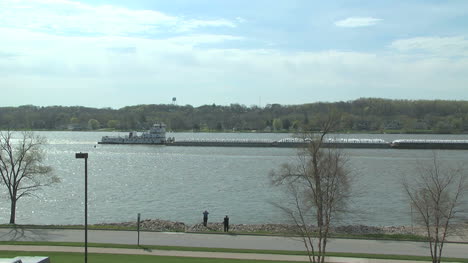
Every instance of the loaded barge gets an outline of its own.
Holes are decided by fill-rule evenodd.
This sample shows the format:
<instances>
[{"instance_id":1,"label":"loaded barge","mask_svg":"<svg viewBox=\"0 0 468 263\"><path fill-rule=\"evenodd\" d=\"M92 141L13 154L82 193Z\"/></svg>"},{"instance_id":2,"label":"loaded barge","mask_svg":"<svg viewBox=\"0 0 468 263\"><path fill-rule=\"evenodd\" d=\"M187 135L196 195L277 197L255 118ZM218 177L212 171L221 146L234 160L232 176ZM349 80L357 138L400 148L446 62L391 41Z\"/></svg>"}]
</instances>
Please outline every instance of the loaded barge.
<instances>
[{"instance_id":1,"label":"loaded barge","mask_svg":"<svg viewBox=\"0 0 468 263\"><path fill-rule=\"evenodd\" d=\"M219 147L268 147L291 148L303 147L310 143L310 141L296 138L285 138L280 140L256 139L200 139L184 140L168 142L164 145L171 146L198 146L202 147L206 146ZM323 143L323 147L348 148L378 148L382 149L391 147L389 143L379 139L330 139Z\"/></svg>"},{"instance_id":2,"label":"loaded barge","mask_svg":"<svg viewBox=\"0 0 468 263\"><path fill-rule=\"evenodd\" d=\"M156 123L149 131L139 134L136 132L131 132L126 136L103 136L101 140L98 144L149 144L154 145L177 146L219 147L271 147L292 148L303 147L310 143L310 140L298 138L285 138L280 140L258 139L200 139L180 140L176 141L174 137L170 137L166 138L166 125L163 123ZM322 143L324 147L335 148L389 149L429 149L468 150L468 140L420 140L400 139L389 142L381 139L328 139Z\"/></svg>"},{"instance_id":3,"label":"loaded barge","mask_svg":"<svg viewBox=\"0 0 468 263\"><path fill-rule=\"evenodd\" d=\"M434 140L412 139L398 139L400 140L395 140L390 143L390 148L403 149L436 149L457 150L468 150L468 140Z\"/></svg>"}]
</instances>

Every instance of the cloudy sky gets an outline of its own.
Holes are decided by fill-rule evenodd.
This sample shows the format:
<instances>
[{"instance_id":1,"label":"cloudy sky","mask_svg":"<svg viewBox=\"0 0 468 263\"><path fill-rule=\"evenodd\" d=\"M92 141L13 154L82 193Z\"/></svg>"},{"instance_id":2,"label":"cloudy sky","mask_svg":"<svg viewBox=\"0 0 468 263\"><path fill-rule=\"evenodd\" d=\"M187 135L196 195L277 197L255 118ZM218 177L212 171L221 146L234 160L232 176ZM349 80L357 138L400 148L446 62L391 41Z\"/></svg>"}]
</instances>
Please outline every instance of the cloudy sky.
<instances>
[{"instance_id":1,"label":"cloudy sky","mask_svg":"<svg viewBox=\"0 0 468 263\"><path fill-rule=\"evenodd\" d=\"M116 0L112 1L94 0L71 1L67 0L0 0L0 106L37 105L75 105L118 108L129 105L170 103L175 96L179 105L227 104L264 105L269 103L296 104L320 101L353 100L360 97L378 97L398 99L447 99L468 100L468 1L393 0L389 1L247 0Z\"/></svg>"}]
</instances>

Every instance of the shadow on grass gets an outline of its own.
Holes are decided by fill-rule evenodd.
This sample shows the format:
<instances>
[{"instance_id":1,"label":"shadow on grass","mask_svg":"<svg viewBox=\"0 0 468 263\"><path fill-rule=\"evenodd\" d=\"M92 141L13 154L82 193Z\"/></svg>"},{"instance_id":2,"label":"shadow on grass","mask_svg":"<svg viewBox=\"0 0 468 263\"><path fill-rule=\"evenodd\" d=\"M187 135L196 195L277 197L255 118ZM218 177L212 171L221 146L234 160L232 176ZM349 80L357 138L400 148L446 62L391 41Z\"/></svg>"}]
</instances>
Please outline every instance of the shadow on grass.
<instances>
[{"instance_id":1,"label":"shadow on grass","mask_svg":"<svg viewBox=\"0 0 468 263\"><path fill-rule=\"evenodd\" d=\"M151 252L154 250L152 248L145 246L140 245L137 247L147 252Z\"/></svg>"},{"instance_id":2,"label":"shadow on grass","mask_svg":"<svg viewBox=\"0 0 468 263\"><path fill-rule=\"evenodd\" d=\"M13 241L45 241L50 240L51 237L57 237L62 235L48 231L47 232L41 229L32 229L21 225L11 224L8 232L0 233L0 240Z\"/></svg>"}]
</instances>

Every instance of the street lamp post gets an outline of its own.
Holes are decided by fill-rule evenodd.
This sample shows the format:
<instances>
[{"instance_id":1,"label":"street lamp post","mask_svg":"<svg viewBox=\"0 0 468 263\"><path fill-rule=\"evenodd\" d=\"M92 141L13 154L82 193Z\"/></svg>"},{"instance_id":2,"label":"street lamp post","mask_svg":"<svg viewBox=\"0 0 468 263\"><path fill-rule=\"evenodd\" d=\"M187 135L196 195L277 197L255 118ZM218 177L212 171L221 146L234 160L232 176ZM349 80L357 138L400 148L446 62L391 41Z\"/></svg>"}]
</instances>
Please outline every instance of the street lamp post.
<instances>
[{"instance_id":1,"label":"street lamp post","mask_svg":"<svg viewBox=\"0 0 468 263\"><path fill-rule=\"evenodd\" d=\"M87 235L87 214L88 216L87 207L87 184L88 186L87 179L87 165L88 153L83 153L79 152L81 153L76 153L75 156L78 159L85 159L85 263L87 263L88 246Z\"/></svg>"}]
</instances>

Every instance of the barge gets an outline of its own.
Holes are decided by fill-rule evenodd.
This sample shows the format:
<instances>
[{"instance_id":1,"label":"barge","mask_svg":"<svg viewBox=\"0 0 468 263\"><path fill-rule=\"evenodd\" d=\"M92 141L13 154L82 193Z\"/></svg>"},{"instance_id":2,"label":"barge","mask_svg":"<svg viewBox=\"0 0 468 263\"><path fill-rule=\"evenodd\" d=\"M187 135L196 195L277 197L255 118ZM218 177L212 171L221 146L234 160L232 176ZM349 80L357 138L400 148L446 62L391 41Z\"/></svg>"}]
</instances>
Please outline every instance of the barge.
<instances>
[{"instance_id":1,"label":"barge","mask_svg":"<svg viewBox=\"0 0 468 263\"><path fill-rule=\"evenodd\" d=\"M340 148L363 149L432 149L455 150L468 150L468 140L416 140L402 139L389 142L381 139L330 139L323 142L322 146L325 148ZM188 146L211 147L268 147L291 148L305 147L311 142L306 140L294 138L287 138L276 141L270 140L246 140L238 139L239 140L230 139L222 140L210 139L203 140L197 139L166 142L165 146Z\"/></svg>"},{"instance_id":2,"label":"barge","mask_svg":"<svg viewBox=\"0 0 468 263\"><path fill-rule=\"evenodd\" d=\"M310 142L310 140L298 138L283 138L285 139L277 140L259 139L255 140L243 139L198 139L174 141L166 143L167 146L197 146L204 147L208 146L215 147L267 147L290 148L306 147ZM390 143L380 139L328 139L321 145L326 148L351 148L374 149L390 149Z\"/></svg>"},{"instance_id":3,"label":"barge","mask_svg":"<svg viewBox=\"0 0 468 263\"><path fill-rule=\"evenodd\" d=\"M103 136L99 144L149 144L154 145L177 146L220 147L268 147L295 148L307 146L311 141L310 139L296 138L286 138L278 140L262 139L189 139L176 141L174 137L166 138L166 125L163 123L155 123L149 131L139 134L136 132L131 132L126 136ZM459 150L468 150L468 140L440 140L400 139L389 142L382 139L336 138L329 138L323 142L322 146L329 148L344 148L367 149L436 149Z\"/></svg>"},{"instance_id":4,"label":"barge","mask_svg":"<svg viewBox=\"0 0 468 263\"><path fill-rule=\"evenodd\" d=\"M400 149L435 149L456 150L468 150L468 140L434 140L412 139L398 139L400 140L395 140L390 143L391 148Z\"/></svg>"}]
</instances>

